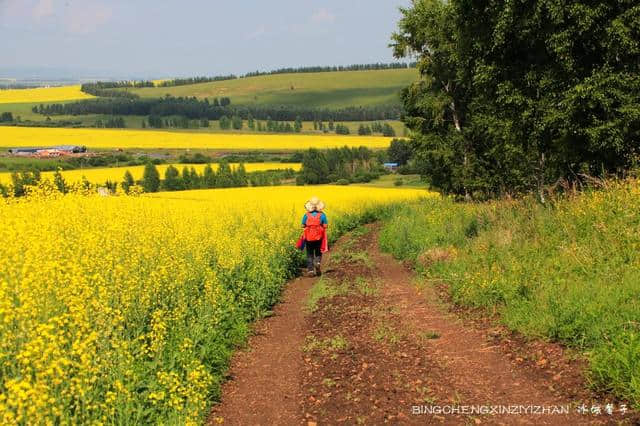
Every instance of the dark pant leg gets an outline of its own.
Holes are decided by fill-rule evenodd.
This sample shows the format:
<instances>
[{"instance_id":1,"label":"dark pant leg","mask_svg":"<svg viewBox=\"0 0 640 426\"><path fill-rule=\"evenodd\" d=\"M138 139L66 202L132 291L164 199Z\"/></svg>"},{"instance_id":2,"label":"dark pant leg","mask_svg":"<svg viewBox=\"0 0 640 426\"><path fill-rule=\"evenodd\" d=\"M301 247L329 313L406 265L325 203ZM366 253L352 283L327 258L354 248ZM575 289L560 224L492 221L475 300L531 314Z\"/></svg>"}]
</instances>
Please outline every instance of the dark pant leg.
<instances>
[{"instance_id":1,"label":"dark pant leg","mask_svg":"<svg viewBox=\"0 0 640 426\"><path fill-rule=\"evenodd\" d=\"M307 267L310 271L314 269L314 258L318 257L319 259L321 256L321 241L306 241L307 263Z\"/></svg>"}]
</instances>

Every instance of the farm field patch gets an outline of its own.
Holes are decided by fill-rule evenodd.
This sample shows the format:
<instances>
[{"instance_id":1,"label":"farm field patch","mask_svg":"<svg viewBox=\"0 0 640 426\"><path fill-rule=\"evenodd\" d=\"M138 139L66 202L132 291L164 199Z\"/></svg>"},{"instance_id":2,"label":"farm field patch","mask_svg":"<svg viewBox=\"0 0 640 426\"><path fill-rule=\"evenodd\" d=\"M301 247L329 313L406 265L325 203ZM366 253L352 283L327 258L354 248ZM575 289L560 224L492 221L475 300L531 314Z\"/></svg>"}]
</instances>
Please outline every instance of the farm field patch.
<instances>
[{"instance_id":1,"label":"farm field patch","mask_svg":"<svg viewBox=\"0 0 640 426\"><path fill-rule=\"evenodd\" d=\"M3 402L0 406L0 422L7 425L26 421L38 424L54 423L56 419L72 419L83 424L101 422L185 424L202 422L212 395L216 395L232 350L248 334L248 323L264 314L278 299L282 285L294 273L297 255L292 245L299 233L303 203L314 193L326 201L333 236L352 228L365 218L382 211L391 203L417 200L430 194L425 191L327 186L309 187L270 187L158 193L136 197L106 197L74 195L28 198L0 202L0 239L0 305L2 309L0 359L20 361L2 364Z\"/></svg>"},{"instance_id":2,"label":"farm field patch","mask_svg":"<svg viewBox=\"0 0 640 426\"><path fill-rule=\"evenodd\" d=\"M90 183L97 184L103 184L108 180L114 182L121 181L126 171L130 172L135 180L141 180L143 176L144 166L126 166L122 167L100 168L81 169L61 171L61 175L69 183L81 182L84 176ZM274 170L292 169L296 171L300 170L301 163L245 163L244 165L247 172ZM180 171L185 167L191 169L192 167L201 175L207 164L179 164L177 163L172 165ZM0 173L0 183L11 183L11 172ZM166 170L171 164L156 165L161 177L163 177ZM53 180L54 172L41 172L42 179L46 179ZM217 170L218 164L212 164L213 171ZM231 163L230 166L234 169L238 164Z\"/></svg>"},{"instance_id":3,"label":"farm field patch","mask_svg":"<svg viewBox=\"0 0 640 426\"><path fill-rule=\"evenodd\" d=\"M94 97L81 91L79 85L68 86L45 88L21 89L14 89L0 90L0 104L11 103L9 104L20 103L55 102L92 98Z\"/></svg>"},{"instance_id":4,"label":"farm field patch","mask_svg":"<svg viewBox=\"0 0 640 426\"><path fill-rule=\"evenodd\" d=\"M85 146L89 148L116 149L138 148L143 149L163 148L168 149L207 149L230 150L302 150L310 148L332 148L345 146L354 147L365 146L372 149L383 149L389 146L391 138L376 136L352 136L287 134L283 135L269 134L217 134L132 130L86 129L45 128L0 127L0 145L7 148L14 147L77 145Z\"/></svg>"},{"instance_id":5,"label":"farm field patch","mask_svg":"<svg viewBox=\"0 0 640 426\"><path fill-rule=\"evenodd\" d=\"M351 106L368 106L394 104L400 104L399 92L419 77L416 69L393 69L391 70L379 70L277 74L181 86L128 89L142 97L161 97L167 94L177 97L192 97L203 98L230 97L233 104L256 105L294 105L312 107L340 108Z\"/></svg>"}]
</instances>

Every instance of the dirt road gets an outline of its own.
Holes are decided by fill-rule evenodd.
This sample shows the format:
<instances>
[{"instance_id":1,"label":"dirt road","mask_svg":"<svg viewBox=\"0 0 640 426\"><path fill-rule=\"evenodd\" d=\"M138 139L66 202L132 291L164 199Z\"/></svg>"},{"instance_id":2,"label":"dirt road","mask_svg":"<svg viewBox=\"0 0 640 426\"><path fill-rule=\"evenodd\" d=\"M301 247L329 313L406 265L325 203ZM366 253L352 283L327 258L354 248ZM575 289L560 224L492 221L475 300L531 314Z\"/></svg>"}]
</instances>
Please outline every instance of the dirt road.
<instances>
[{"instance_id":1,"label":"dirt road","mask_svg":"<svg viewBox=\"0 0 640 426\"><path fill-rule=\"evenodd\" d=\"M333 248L322 278L298 278L288 285L272 316L259 322L245 350L241 350L234 358L220 404L215 406L209 419L210 424L241 425L400 424L600 424L633 423L638 417L605 414L606 402L590 392L582 375L585 362L568 357L561 346L540 342L527 342L484 318L455 310L439 296L435 287L417 285L412 271L378 249L376 226L367 226L345 237ZM581 404L589 410L597 404L601 406L602 414L578 413Z\"/></svg>"}]
</instances>

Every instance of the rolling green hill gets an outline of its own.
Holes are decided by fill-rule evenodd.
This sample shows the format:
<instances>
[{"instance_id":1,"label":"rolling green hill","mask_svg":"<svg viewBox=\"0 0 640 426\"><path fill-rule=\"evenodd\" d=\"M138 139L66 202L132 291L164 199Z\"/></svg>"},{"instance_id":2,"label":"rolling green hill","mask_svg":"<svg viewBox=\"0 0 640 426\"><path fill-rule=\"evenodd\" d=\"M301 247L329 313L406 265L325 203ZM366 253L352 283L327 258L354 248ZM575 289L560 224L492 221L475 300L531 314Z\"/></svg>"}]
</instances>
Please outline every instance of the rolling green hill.
<instances>
[{"instance_id":1,"label":"rolling green hill","mask_svg":"<svg viewBox=\"0 0 640 426\"><path fill-rule=\"evenodd\" d=\"M143 97L161 97L167 94L177 97L192 97L203 98L230 97L234 105L291 105L311 107L340 108L354 106L370 106L400 104L399 91L418 78L417 69L391 69L384 70L350 71L308 73L276 74L181 86L132 89L128 90Z\"/></svg>"},{"instance_id":2,"label":"rolling green hill","mask_svg":"<svg viewBox=\"0 0 640 426\"><path fill-rule=\"evenodd\" d=\"M400 91L418 78L417 69L397 69L271 74L220 81L170 87L162 87L110 90L127 90L137 94L143 98L160 98L168 94L175 97L196 97L202 99L229 97L233 105L262 107L279 106L298 108L339 109L353 107L393 108L401 106ZM0 104L0 112L11 112L15 118L24 125L45 125L48 116L32 112L32 108L42 102ZM52 125L56 127L94 127L99 120L105 121L112 117L101 112L75 115L51 115ZM139 115L125 115L126 128L140 128L147 117ZM351 134L356 134L361 123L368 126L369 122L353 121L337 118L336 122L341 122L349 128ZM241 132L238 130L222 130L216 120L210 120L209 126L197 130L201 132ZM405 134L404 126L397 120L388 120L398 136ZM324 132L314 130L313 122L304 122L302 132L312 134ZM60 104L74 101L44 102ZM244 131L249 132L245 122Z\"/></svg>"}]
</instances>

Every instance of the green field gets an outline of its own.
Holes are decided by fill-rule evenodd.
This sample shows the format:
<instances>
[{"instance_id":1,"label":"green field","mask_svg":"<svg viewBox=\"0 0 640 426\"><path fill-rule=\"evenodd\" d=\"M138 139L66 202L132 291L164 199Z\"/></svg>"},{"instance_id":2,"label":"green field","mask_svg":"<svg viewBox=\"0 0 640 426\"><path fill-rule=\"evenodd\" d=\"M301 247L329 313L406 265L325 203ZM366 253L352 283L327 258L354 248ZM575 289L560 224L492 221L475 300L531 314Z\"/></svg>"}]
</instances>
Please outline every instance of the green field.
<instances>
[{"instance_id":1,"label":"green field","mask_svg":"<svg viewBox=\"0 0 640 426\"><path fill-rule=\"evenodd\" d=\"M373 187L379 187L390 188L394 187L403 188L421 188L428 189L429 187L428 183L418 175L408 175L390 174L388 175L384 175L377 179L367 183L357 184L358 186ZM396 183L401 181L401 184Z\"/></svg>"},{"instance_id":2,"label":"green field","mask_svg":"<svg viewBox=\"0 0 640 426\"><path fill-rule=\"evenodd\" d=\"M129 89L142 97L161 97L166 95L204 98L229 97L234 105L286 105L300 107L336 109L338 108L400 105L400 91L419 77L415 69L380 70L277 74L182 86ZM11 112L15 118L23 122L44 122L48 117L32 112L32 108L41 102L0 104L0 112ZM106 121L112 116L90 114L77 116L65 115L56 115L50 117L53 122L72 122L74 127L93 127L98 120ZM228 133L253 133L248 127L246 121L242 130L221 130L217 121L210 121L210 126L193 129L172 128L166 130L183 132ZM142 129L143 116L124 116L126 127L132 129ZM397 136L405 136L404 124L399 121L387 121L394 129ZM313 122L304 122L302 133L323 135L323 131L313 130ZM348 127L352 135L357 134L359 125L371 122L340 122ZM49 103L65 103L69 101ZM197 120L192 120L194 126Z\"/></svg>"},{"instance_id":3,"label":"green field","mask_svg":"<svg viewBox=\"0 0 640 426\"><path fill-rule=\"evenodd\" d=\"M252 105L291 105L324 108L340 108L352 106L370 106L396 104L400 103L399 92L419 77L416 69L393 69L391 70L380 70L304 73L280 74L243 78L239 79L182 86L133 89L130 91L144 97L161 97L167 94L177 97L193 97L201 98L230 97L233 104Z\"/></svg>"}]
</instances>

